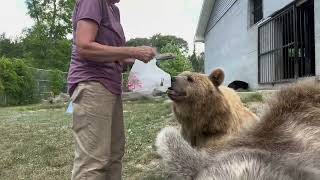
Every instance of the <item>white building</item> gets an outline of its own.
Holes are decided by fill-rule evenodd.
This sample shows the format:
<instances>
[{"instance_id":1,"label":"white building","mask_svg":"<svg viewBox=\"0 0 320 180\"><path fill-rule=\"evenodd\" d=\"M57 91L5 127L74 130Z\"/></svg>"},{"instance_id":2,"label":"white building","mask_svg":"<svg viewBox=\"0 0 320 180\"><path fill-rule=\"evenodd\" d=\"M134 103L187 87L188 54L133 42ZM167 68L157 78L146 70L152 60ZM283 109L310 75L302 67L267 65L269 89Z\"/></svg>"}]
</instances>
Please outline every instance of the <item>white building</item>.
<instances>
[{"instance_id":1,"label":"white building","mask_svg":"<svg viewBox=\"0 0 320 180\"><path fill-rule=\"evenodd\" d=\"M226 73L226 85L236 80L247 81L252 89L268 87L279 83L290 82L303 77L315 77L320 76L320 0L216 0L204 0L204 1L195 37L195 41L205 43L205 72L208 73L217 67L223 68Z\"/></svg>"}]
</instances>

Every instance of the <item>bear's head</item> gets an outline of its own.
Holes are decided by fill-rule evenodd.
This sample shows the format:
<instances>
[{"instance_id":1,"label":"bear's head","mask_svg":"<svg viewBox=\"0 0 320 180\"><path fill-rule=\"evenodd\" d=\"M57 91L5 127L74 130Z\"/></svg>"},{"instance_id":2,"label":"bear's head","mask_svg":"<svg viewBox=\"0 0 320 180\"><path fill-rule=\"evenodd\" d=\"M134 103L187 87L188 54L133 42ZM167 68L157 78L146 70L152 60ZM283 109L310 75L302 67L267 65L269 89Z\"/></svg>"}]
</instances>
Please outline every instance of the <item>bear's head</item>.
<instances>
[{"instance_id":1,"label":"bear's head","mask_svg":"<svg viewBox=\"0 0 320 180\"><path fill-rule=\"evenodd\" d=\"M212 97L215 93L220 94L218 87L223 83L225 75L223 69L216 69L208 76L204 74L197 73L191 72L184 72L175 77L172 77L171 87L168 89L167 93L170 99L177 103L188 102L188 103L193 102L203 101L207 97Z\"/></svg>"}]
</instances>

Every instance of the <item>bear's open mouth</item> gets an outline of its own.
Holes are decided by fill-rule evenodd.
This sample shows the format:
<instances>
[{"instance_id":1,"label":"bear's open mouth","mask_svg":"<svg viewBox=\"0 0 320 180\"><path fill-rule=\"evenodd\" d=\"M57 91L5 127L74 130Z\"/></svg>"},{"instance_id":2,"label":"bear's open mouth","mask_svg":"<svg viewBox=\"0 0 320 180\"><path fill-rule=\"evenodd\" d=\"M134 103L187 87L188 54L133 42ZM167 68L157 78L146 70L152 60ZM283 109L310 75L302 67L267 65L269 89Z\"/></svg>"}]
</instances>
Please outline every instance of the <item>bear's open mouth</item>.
<instances>
[{"instance_id":1,"label":"bear's open mouth","mask_svg":"<svg viewBox=\"0 0 320 180\"><path fill-rule=\"evenodd\" d=\"M169 89L168 87L167 94L168 96L171 100L176 101L180 100L186 96L186 92L182 92L178 91L171 87Z\"/></svg>"}]
</instances>

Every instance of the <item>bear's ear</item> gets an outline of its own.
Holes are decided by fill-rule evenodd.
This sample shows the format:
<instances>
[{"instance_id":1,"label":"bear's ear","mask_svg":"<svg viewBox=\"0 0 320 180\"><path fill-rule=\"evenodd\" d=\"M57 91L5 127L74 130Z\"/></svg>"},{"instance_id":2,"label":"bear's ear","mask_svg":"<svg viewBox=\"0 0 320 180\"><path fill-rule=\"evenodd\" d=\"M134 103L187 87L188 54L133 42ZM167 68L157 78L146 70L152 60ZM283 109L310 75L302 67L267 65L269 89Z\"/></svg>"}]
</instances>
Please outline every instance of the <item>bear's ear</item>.
<instances>
[{"instance_id":1,"label":"bear's ear","mask_svg":"<svg viewBox=\"0 0 320 180\"><path fill-rule=\"evenodd\" d=\"M224 71L221 69L215 69L209 76L209 78L216 87L220 86L223 82L225 77Z\"/></svg>"}]
</instances>

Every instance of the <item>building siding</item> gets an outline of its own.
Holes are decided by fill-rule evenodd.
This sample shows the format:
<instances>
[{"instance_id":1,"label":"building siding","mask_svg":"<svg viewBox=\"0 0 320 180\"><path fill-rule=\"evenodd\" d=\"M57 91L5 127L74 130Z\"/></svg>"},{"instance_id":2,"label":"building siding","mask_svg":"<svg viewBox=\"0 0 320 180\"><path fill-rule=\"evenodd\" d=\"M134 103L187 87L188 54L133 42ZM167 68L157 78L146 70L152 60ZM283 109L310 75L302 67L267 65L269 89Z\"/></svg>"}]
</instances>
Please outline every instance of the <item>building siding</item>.
<instances>
[{"instance_id":1,"label":"building siding","mask_svg":"<svg viewBox=\"0 0 320 180\"><path fill-rule=\"evenodd\" d=\"M208 31L205 37L205 71L208 75L215 68L220 67L224 69L226 74L225 85L237 80L248 82L250 87L253 89L259 88L258 79L258 54L257 50L258 46L258 26L254 25L250 27L248 26L249 22L248 6L249 0L237 0L233 3L229 0L227 2L233 4L223 13L216 13L219 12L223 12L226 6L216 4L213 9L212 16L216 14L223 14L221 18L210 17L210 21L207 29ZM315 19L316 23L315 27L316 31L316 56L316 69L317 75L320 75L320 52L319 54L320 46L320 1L315 0ZM280 0L274 1L268 0L264 0L263 5L264 19L291 3L294 0ZM218 10L219 7L223 9Z\"/></svg>"},{"instance_id":2,"label":"building siding","mask_svg":"<svg viewBox=\"0 0 320 180\"><path fill-rule=\"evenodd\" d=\"M216 0L210 17L207 28L206 32L210 31L215 25L224 15L231 7L234 4L236 0Z\"/></svg>"},{"instance_id":3,"label":"building siding","mask_svg":"<svg viewBox=\"0 0 320 180\"><path fill-rule=\"evenodd\" d=\"M216 0L209 20L206 32L208 33L216 24L225 14L232 6L237 0ZM263 11L264 17L267 17L271 15L280 9L281 9L289 4L295 0L277 0L277 2L272 1L268 0L264 0L263 3ZM244 1L248 2L248 0L238 0L240 1Z\"/></svg>"},{"instance_id":4,"label":"building siding","mask_svg":"<svg viewBox=\"0 0 320 180\"><path fill-rule=\"evenodd\" d=\"M233 81L240 80L248 82L251 88L255 88L258 86L257 73L257 69L258 65L257 60L257 26L253 26L248 28L247 24L248 11L247 13L248 5L248 0L237 0L225 15L220 20L208 33L206 37L205 48L205 72L210 73L214 68L219 67L223 68L226 74L225 85L227 85Z\"/></svg>"}]
</instances>

